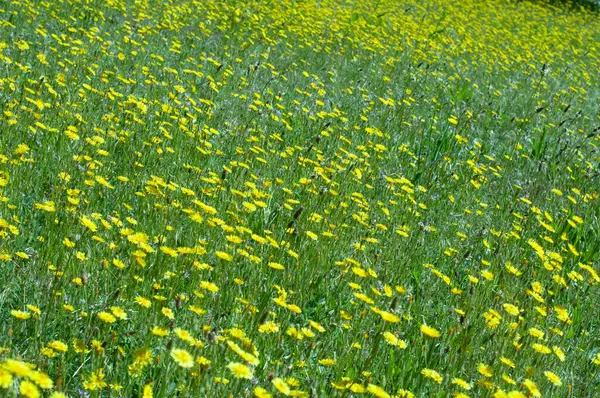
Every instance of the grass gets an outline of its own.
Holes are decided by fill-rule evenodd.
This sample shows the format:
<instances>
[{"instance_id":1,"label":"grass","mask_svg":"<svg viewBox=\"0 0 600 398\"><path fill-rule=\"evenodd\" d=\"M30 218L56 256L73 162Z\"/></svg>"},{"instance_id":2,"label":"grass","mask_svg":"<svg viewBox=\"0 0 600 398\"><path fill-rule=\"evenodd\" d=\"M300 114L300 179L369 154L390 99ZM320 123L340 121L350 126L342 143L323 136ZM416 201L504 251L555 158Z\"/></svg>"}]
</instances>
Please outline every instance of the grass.
<instances>
[{"instance_id":1,"label":"grass","mask_svg":"<svg viewBox=\"0 0 600 398\"><path fill-rule=\"evenodd\" d=\"M0 4L0 276L0 388L5 396L157 396L267 396L590 397L600 394L599 240L598 170L600 23L589 9L525 1L292 1L66 1L20 1Z\"/></svg>"}]
</instances>

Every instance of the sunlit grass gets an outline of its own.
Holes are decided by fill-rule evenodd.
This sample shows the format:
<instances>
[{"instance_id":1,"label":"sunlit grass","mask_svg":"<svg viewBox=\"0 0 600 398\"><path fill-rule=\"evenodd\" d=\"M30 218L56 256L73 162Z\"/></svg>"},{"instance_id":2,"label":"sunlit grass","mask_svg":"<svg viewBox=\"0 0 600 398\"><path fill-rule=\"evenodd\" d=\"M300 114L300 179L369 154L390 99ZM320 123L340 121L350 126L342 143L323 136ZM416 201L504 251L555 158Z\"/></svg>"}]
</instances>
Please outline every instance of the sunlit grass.
<instances>
[{"instance_id":1,"label":"sunlit grass","mask_svg":"<svg viewBox=\"0 0 600 398\"><path fill-rule=\"evenodd\" d=\"M349 2L325 1L93 1L14 1L0 4L0 276L0 396L162 396L435 397L592 397L600 394L599 240L598 171L600 21L589 10L527 2L463 0Z\"/></svg>"}]
</instances>

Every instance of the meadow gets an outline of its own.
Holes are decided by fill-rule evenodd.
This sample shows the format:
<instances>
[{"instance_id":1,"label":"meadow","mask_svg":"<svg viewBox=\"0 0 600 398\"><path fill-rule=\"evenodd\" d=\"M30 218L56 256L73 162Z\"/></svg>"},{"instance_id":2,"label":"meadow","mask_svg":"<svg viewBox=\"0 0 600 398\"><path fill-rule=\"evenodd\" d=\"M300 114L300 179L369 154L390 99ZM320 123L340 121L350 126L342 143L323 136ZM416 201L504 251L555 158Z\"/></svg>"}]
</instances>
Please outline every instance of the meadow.
<instances>
[{"instance_id":1,"label":"meadow","mask_svg":"<svg viewBox=\"0 0 600 398\"><path fill-rule=\"evenodd\" d=\"M600 397L600 228L599 182L600 19L588 8L514 0L270 0L55 0L0 2L0 397L380 397Z\"/></svg>"}]
</instances>

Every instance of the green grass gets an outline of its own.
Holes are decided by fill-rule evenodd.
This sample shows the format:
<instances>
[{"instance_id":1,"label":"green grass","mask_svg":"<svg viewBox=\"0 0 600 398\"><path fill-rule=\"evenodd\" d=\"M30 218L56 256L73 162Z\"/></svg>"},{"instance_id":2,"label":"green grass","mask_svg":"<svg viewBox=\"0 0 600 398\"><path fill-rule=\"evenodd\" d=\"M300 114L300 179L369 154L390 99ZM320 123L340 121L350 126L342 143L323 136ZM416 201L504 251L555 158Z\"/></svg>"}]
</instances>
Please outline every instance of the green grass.
<instances>
[{"instance_id":1,"label":"green grass","mask_svg":"<svg viewBox=\"0 0 600 398\"><path fill-rule=\"evenodd\" d=\"M560 8L550 4L496 0L340 2L328 1L178 1L8 2L0 6L0 128L0 349L2 394L17 396L29 379L43 389L73 396L158 396L333 396L507 396L594 397L600 392L599 295L598 121L600 30L596 15L585 9ZM54 381L44 385L31 370L20 372L9 357L32 363ZM196 361L189 369L173 359L174 349L185 349ZM237 378L227 365L243 363L251 379ZM433 326L441 336L428 338L421 325Z\"/></svg>"}]
</instances>

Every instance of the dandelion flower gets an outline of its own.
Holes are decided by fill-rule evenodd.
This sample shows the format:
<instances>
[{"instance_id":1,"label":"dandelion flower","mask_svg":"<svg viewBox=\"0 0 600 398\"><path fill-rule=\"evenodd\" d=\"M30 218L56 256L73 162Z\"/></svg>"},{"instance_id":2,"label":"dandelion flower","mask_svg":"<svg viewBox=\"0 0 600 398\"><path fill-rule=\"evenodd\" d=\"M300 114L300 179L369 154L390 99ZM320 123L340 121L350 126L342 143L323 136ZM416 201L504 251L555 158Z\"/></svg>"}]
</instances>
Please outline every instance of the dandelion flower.
<instances>
[{"instance_id":1,"label":"dandelion flower","mask_svg":"<svg viewBox=\"0 0 600 398\"><path fill-rule=\"evenodd\" d=\"M425 368L421 370L421 374L426 377L431 379L438 383L438 384L442 382L443 378L439 373L434 370L426 368Z\"/></svg>"},{"instance_id":2,"label":"dandelion flower","mask_svg":"<svg viewBox=\"0 0 600 398\"><path fill-rule=\"evenodd\" d=\"M20 394L28 398L39 398L40 396L40 392L36 385L26 380L25 381L21 381L20 386Z\"/></svg>"},{"instance_id":3,"label":"dandelion flower","mask_svg":"<svg viewBox=\"0 0 600 398\"><path fill-rule=\"evenodd\" d=\"M181 367L186 368L190 368L194 366L194 359L192 355L187 351L183 349L173 349L170 354L171 358Z\"/></svg>"},{"instance_id":4,"label":"dandelion flower","mask_svg":"<svg viewBox=\"0 0 600 398\"><path fill-rule=\"evenodd\" d=\"M545 371L544 374L549 381L556 386L562 386L563 383L562 382L559 376L554 373L550 371Z\"/></svg>"},{"instance_id":5,"label":"dandelion flower","mask_svg":"<svg viewBox=\"0 0 600 398\"><path fill-rule=\"evenodd\" d=\"M423 323L420 327L420 331L425 335L428 337L433 338L439 338L441 334L438 330Z\"/></svg>"},{"instance_id":6,"label":"dandelion flower","mask_svg":"<svg viewBox=\"0 0 600 398\"><path fill-rule=\"evenodd\" d=\"M251 369L247 366L243 364L235 362L231 362L227 366L232 373L235 378L251 379L252 377L252 373Z\"/></svg>"}]
</instances>

